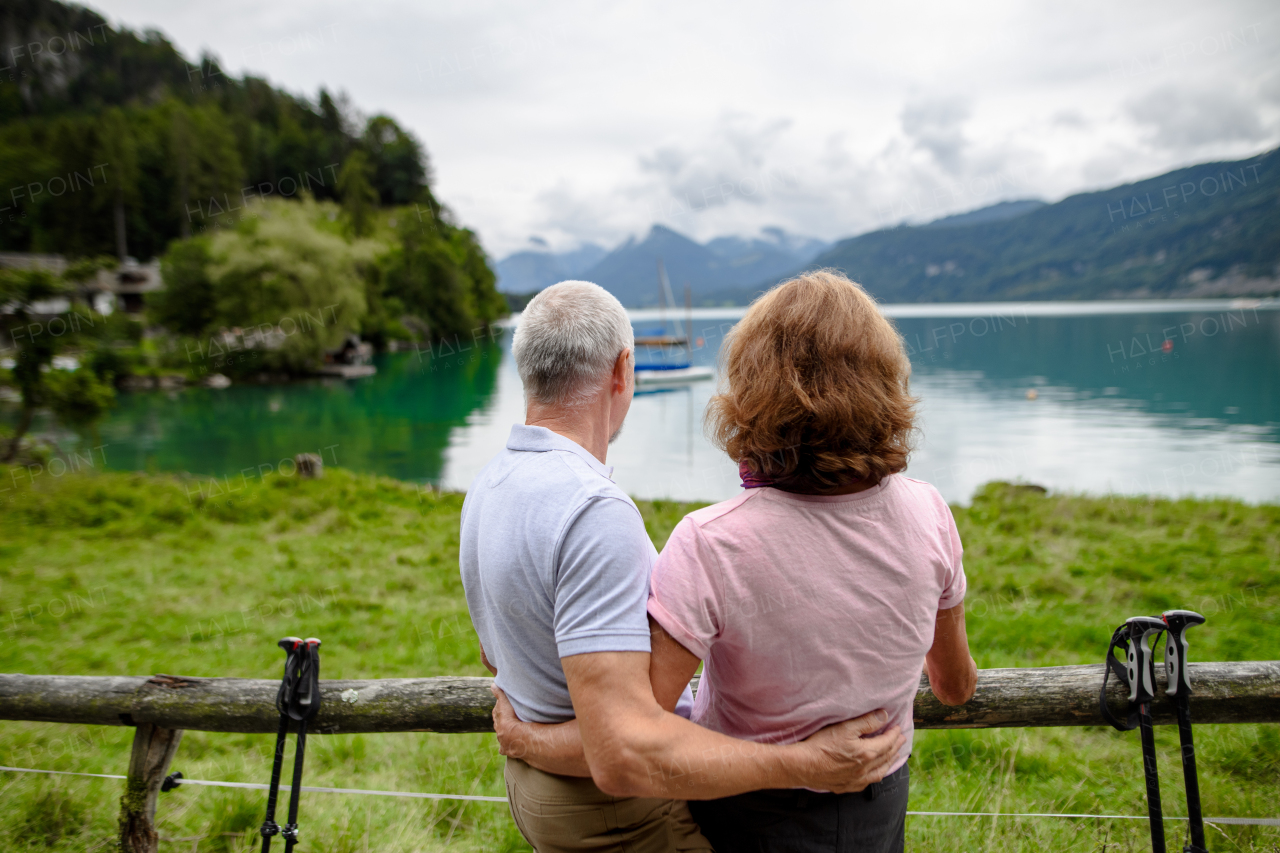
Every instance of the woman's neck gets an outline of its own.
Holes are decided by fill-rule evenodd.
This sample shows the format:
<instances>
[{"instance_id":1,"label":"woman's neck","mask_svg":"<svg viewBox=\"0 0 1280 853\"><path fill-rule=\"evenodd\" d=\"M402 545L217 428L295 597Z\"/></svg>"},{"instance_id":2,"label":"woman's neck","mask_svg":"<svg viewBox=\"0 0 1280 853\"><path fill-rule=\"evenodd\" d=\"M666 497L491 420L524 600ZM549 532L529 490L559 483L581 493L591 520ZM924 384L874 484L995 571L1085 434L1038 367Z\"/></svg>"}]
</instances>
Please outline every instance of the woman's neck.
<instances>
[{"instance_id":1,"label":"woman's neck","mask_svg":"<svg viewBox=\"0 0 1280 853\"><path fill-rule=\"evenodd\" d=\"M780 486L775 484L774 488L794 494L836 496L855 494L876 487L881 481L872 482L864 481L854 481L833 491L826 491L820 492Z\"/></svg>"}]
</instances>

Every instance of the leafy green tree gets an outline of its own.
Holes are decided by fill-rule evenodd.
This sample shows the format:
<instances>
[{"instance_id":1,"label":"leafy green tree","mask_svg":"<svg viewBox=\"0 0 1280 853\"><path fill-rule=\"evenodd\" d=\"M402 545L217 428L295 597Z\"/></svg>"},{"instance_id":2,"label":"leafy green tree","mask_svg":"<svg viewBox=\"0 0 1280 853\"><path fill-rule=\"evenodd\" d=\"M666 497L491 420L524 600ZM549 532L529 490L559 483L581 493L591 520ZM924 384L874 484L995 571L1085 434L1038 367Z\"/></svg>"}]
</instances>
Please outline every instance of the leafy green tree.
<instances>
[{"instance_id":1,"label":"leafy green tree","mask_svg":"<svg viewBox=\"0 0 1280 853\"><path fill-rule=\"evenodd\" d=\"M260 219L246 221L239 229L221 231L210 238L208 272L213 292L215 324L246 329L252 327L279 328L285 336L282 347L267 354L280 368L296 371L308 369L321 360L325 350L335 349L347 334L357 329L366 309L364 275L383 245L369 240L348 241L316 226L327 217L325 207L309 199L300 202L269 200L262 205Z\"/></svg>"},{"instance_id":2,"label":"leafy green tree","mask_svg":"<svg viewBox=\"0 0 1280 853\"><path fill-rule=\"evenodd\" d=\"M43 374L57 350L57 340L43 331L42 324L31 322L31 303L57 298L66 290L53 275L43 270L0 270L0 304L10 303L16 306L7 330L17 353L12 375L22 397L19 418L6 453L0 461L9 462L16 457L22 439L29 429L35 413L46 402Z\"/></svg>"},{"instance_id":3,"label":"leafy green tree","mask_svg":"<svg viewBox=\"0 0 1280 853\"><path fill-rule=\"evenodd\" d=\"M79 429L91 425L114 401L114 391L90 371L49 370L55 354L76 340L77 323L69 322L70 315L58 318L58 323L38 321L33 317L35 304L63 296L69 289L66 284L45 270L0 270L0 304L14 305L6 330L17 352L13 376L22 397L19 416L7 449L0 461L10 462L15 459L38 409L50 406L58 418Z\"/></svg>"},{"instance_id":4,"label":"leafy green tree","mask_svg":"<svg viewBox=\"0 0 1280 853\"><path fill-rule=\"evenodd\" d=\"M452 247L434 232L423 232L415 222L407 221L400 226L400 245L394 248L385 262L385 292L401 300L407 311L425 321L434 339L466 335L476 325L472 307L470 279L459 266Z\"/></svg>"},{"instance_id":5,"label":"leafy green tree","mask_svg":"<svg viewBox=\"0 0 1280 853\"><path fill-rule=\"evenodd\" d=\"M385 350L393 340L411 340L415 338L400 320L405 314L405 306L399 298L384 293L384 282L385 272L381 264L368 265L365 271L365 294L367 310L360 324L360 337L380 350Z\"/></svg>"},{"instance_id":6,"label":"leafy green tree","mask_svg":"<svg viewBox=\"0 0 1280 853\"><path fill-rule=\"evenodd\" d=\"M415 329L425 325L432 338L467 336L507 314L506 302L496 289L492 271L474 234L439 221L425 228L408 209L395 212L400 227L391 245L372 239L342 240L330 222L332 203L269 201L261 208L262 218L213 235L174 242L161 263L167 289L150 300L150 320L184 336L200 337L223 328L277 327L286 316L288 336L284 351L263 353L269 367L304 371L352 330L382 349L390 340L411 338L401 318L416 317Z\"/></svg>"},{"instance_id":7,"label":"leafy green tree","mask_svg":"<svg viewBox=\"0 0 1280 853\"><path fill-rule=\"evenodd\" d=\"M148 301L148 312L153 322L179 335L197 337L211 327L215 320L216 310L214 287L208 270L212 261L209 237L195 237L173 243L161 262L161 273L166 288L151 295Z\"/></svg>"},{"instance_id":8,"label":"leafy green tree","mask_svg":"<svg viewBox=\"0 0 1280 853\"><path fill-rule=\"evenodd\" d=\"M337 183L338 191L351 233L357 238L367 236L372 230L373 218L377 208L379 197L371 182L373 175L373 170L365 153L357 149L349 155L338 176Z\"/></svg>"},{"instance_id":9,"label":"leafy green tree","mask_svg":"<svg viewBox=\"0 0 1280 853\"><path fill-rule=\"evenodd\" d=\"M110 377L100 378L94 371L84 368L76 370L51 370L44 376L45 396L49 407L60 421L77 429L88 430L115 404L115 392L110 383Z\"/></svg>"},{"instance_id":10,"label":"leafy green tree","mask_svg":"<svg viewBox=\"0 0 1280 853\"><path fill-rule=\"evenodd\" d=\"M475 234L468 229L452 229L451 243L460 268L467 277L470 284L470 301L477 324L487 327L508 313L506 299L496 288L496 277Z\"/></svg>"},{"instance_id":11,"label":"leafy green tree","mask_svg":"<svg viewBox=\"0 0 1280 853\"><path fill-rule=\"evenodd\" d=\"M363 148L367 151L374 170L373 181L383 205L409 204L417 199L421 190L427 186L429 169L422 145L413 135L405 131L389 116L377 115L368 120L362 139Z\"/></svg>"}]
</instances>

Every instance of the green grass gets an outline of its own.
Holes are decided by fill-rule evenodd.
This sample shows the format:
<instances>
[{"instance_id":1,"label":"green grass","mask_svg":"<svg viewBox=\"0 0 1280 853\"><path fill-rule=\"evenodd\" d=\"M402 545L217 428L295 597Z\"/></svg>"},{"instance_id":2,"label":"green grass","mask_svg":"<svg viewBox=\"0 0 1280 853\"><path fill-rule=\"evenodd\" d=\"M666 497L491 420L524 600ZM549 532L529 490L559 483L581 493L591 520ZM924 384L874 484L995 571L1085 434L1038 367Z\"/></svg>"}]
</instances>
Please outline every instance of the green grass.
<instances>
[{"instance_id":1,"label":"green grass","mask_svg":"<svg viewBox=\"0 0 1280 853\"><path fill-rule=\"evenodd\" d=\"M45 477L33 484L0 467L0 671L75 674L183 674L279 678L280 656L274 640L288 634L322 636L325 678L483 675L457 572L457 520L462 498L331 468L320 482L275 476L249 485L137 474ZM970 639L980 667L1099 662L1111 628L1127 616L1183 605L1206 613L1210 623L1192 636L1194 659L1280 659L1280 508L1219 501L1063 498L992 484L955 512L966 547ZM1094 729L919 732L912 761L913 810L1145 813L1137 735ZM528 850L502 805L310 794L302 798L303 851ZM501 762L491 735L386 734L315 737L309 743L306 778L312 785L502 795ZM0 850L111 851L120 781L2 773L0 779ZM1148 850L1145 822L914 817L907 821L912 850ZM1197 727L1206 815L1276 816L1280 793L1280 725ZM256 849L264 799L260 792L188 787L162 795L158 815L164 851L241 851ZM0 764L97 773L124 773L132 730L1 722ZM173 766L191 778L263 782L269 777L272 737L187 732ZM1224 826L1209 832L1213 850L1280 851L1280 830ZM1162 779L1167 812L1184 813L1175 732L1160 729ZM689 505L652 501L640 504L654 542L660 546ZM1181 825L1168 824L1171 850L1183 842Z\"/></svg>"}]
</instances>

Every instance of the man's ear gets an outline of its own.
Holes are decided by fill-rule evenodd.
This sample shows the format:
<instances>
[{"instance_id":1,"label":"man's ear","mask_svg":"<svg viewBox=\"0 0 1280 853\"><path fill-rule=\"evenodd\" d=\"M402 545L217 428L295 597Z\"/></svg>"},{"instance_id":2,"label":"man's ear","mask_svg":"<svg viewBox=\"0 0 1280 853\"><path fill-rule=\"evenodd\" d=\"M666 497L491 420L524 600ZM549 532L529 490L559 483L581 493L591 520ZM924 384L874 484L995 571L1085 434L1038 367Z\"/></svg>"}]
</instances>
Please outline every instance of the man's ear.
<instances>
[{"instance_id":1,"label":"man's ear","mask_svg":"<svg viewBox=\"0 0 1280 853\"><path fill-rule=\"evenodd\" d=\"M623 394L628 386L628 376L633 370L630 360L631 354L630 348L621 351L615 363L612 379L613 391Z\"/></svg>"}]
</instances>

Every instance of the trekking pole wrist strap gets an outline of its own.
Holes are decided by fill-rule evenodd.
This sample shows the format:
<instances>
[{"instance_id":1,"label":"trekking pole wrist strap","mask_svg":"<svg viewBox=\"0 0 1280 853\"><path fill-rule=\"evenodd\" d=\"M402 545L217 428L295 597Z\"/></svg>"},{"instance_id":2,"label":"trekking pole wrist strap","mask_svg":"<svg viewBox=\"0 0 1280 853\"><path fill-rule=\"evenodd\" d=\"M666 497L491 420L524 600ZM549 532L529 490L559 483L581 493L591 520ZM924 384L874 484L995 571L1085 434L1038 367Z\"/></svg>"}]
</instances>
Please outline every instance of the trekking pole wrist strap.
<instances>
[{"instance_id":1,"label":"trekking pole wrist strap","mask_svg":"<svg viewBox=\"0 0 1280 853\"><path fill-rule=\"evenodd\" d=\"M1114 728L1120 731L1131 731L1139 726L1139 714L1136 708L1131 709L1126 722L1121 722L1109 709L1107 699L1107 685L1109 677L1113 672L1125 688L1131 687L1126 664L1122 664L1112 653L1118 649L1127 657L1129 642L1127 623L1117 628L1112 637L1106 655L1104 669L1104 677L1099 696L1099 711L1104 720Z\"/></svg>"}]
</instances>

